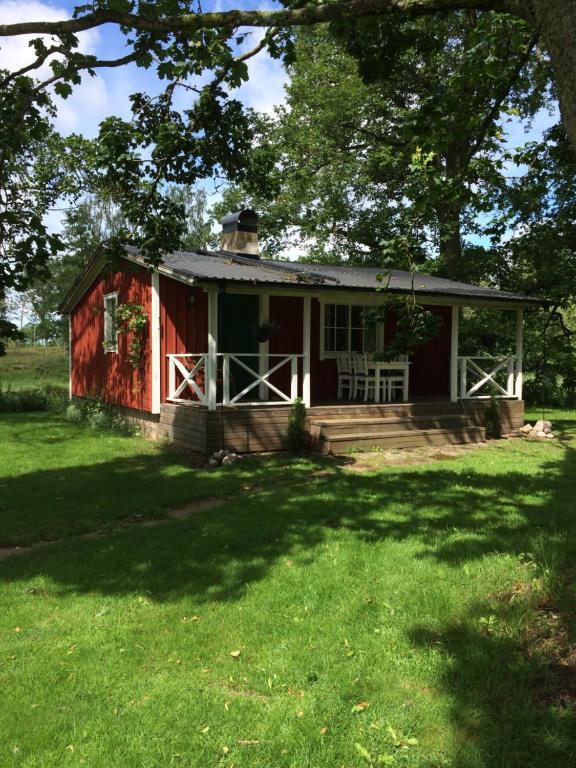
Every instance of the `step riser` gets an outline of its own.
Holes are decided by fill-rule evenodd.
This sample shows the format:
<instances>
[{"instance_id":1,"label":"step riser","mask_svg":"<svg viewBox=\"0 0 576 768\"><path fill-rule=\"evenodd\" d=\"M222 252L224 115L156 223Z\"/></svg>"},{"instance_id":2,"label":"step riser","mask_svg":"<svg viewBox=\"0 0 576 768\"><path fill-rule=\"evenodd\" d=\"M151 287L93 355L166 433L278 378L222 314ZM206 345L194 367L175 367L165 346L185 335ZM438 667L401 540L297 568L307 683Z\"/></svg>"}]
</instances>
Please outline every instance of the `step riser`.
<instances>
[{"instance_id":1,"label":"step riser","mask_svg":"<svg viewBox=\"0 0 576 768\"><path fill-rule=\"evenodd\" d=\"M355 433L369 434L380 434L401 431L411 432L423 430L440 429L454 430L455 432L475 427L481 427L482 425L469 420L447 419L446 418L437 420L431 419L404 422L400 423L396 422L375 424L369 424L358 426L343 423L336 426L323 426L318 430L325 440L342 435L347 435Z\"/></svg>"},{"instance_id":2,"label":"step riser","mask_svg":"<svg viewBox=\"0 0 576 768\"><path fill-rule=\"evenodd\" d=\"M392 449L477 443L484 442L484 433L479 430L466 433L450 433L430 435L408 434L400 437L396 436L389 438L382 436L376 438L356 439L341 441L334 441L326 440L322 446L322 454L343 454L354 451L370 451L376 449Z\"/></svg>"}]
</instances>

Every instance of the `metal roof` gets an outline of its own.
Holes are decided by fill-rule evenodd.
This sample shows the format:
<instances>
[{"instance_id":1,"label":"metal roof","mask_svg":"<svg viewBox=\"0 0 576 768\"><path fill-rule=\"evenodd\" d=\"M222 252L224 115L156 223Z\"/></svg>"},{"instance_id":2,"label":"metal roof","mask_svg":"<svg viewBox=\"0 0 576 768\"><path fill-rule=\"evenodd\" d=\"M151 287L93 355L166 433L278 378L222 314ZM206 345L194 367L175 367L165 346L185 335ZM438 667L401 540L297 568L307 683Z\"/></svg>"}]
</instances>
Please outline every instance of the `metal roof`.
<instances>
[{"instance_id":1,"label":"metal roof","mask_svg":"<svg viewBox=\"0 0 576 768\"><path fill-rule=\"evenodd\" d=\"M297 286L329 290L348 290L373 291L386 287L386 278L389 274L388 290L393 293L405 294L413 292L418 295L448 296L489 301L542 304L542 299L485 287L481 287L424 274L398 270L387 271L378 267L339 266L305 263L293 261L272 261L251 258L223 251L205 251L191 252L177 251L163 256L163 263L170 271L185 277L207 282L229 282L255 285L259 284L289 286ZM132 247L126 247L129 257L139 260L138 250Z\"/></svg>"}]
</instances>

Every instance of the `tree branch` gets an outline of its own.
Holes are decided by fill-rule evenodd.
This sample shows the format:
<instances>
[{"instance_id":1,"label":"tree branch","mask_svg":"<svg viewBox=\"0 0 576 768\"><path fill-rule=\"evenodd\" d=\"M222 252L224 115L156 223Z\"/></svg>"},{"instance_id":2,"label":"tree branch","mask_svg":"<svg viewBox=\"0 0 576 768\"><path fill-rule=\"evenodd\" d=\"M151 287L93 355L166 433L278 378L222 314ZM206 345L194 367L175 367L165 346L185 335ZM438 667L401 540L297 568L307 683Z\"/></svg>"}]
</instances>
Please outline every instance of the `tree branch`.
<instances>
[{"instance_id":1,"label":"tree branch","mask_svg":"<svg viewBox=\"0 0 576 768\"><path fill-rule=\"evenodd\" d=\"M535 34L531 39L526 51L518 61L511 73L507 81L501 84L500 88L496 94L494 102L482 120L478 128L475 138L471 144L466 158L463 167L466 168L475 154L480 148L492 123L498 118L502 105L513 87L523 69L527 64L534 49L538 41L539 35Z\"/></svg>"},{"instance_id":2,"label":"tree branch","mask_svg":"<svg viewBox=\"0 0 576 768\"><path fill-rule=\"evenodd\" d=\"M80 17L58 21L30 21L0 25L0 37L7 37L34 34L58 35L73 34L95 28L109 23L142 32L161 33L191 33L206 29L232 29L238 27L282 27L305 26L340 20L344 18L356 18L401 12L405 14L424 15L447 11L471 9L500 11L531 20L530 10L519 0L346 0L342 2L307 5L300 8L273 10L233 10L222 12L211 12L152 18L111 9L98 10Z\"/></svg>"}]
</instances>

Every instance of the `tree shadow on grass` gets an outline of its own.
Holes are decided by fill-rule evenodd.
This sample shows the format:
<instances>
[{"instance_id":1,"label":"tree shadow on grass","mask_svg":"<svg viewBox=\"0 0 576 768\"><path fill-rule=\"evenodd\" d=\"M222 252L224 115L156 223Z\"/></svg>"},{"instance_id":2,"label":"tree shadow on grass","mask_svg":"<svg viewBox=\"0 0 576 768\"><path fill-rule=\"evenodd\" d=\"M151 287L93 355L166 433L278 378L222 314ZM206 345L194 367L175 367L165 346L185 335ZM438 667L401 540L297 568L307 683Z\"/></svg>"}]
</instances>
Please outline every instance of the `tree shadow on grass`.
<instances>
[{"instance_id":1,"label":"tree shadow on grass","mask_svg":"<svg viewBox=\"0 0 576 768\"><path fill-rule=\"evenodd\" d=\"M239 478L252 488L219 509L158 528L133 528L102 539L69 542L0 565L0 579L31 579L41 575L52 580L61 594L96 593L107 595L143 593L160 602L190 598L202 604L240 600L248 586L264 579L275 564L301 546L311 552L337 529L370 545L384 539L416 542L418 558L430 558L455 567L493 553L530 557L539 569L559 578L576 559L576 451L569 443L547 447L550 458L532 476L525 471L484 471L480 455L475 465L428 465L398 469L378 474L350 474L337 467L312 472L309 464L246 464L232 468L228 479L207 472L186 476L179 482L166 475L166 466L145 455L113 463L64 470L64 488L116 488L128 482L137 498L158 497L158 485L166 489L166 500L184 492L187 483L202 481L203 496L220 496L225 482ZM575 761L575 713L550 706L534 695L548 668L543 660L530 656L519 638L497 628L509 626L509 605L487 598L457 620L452 617L442 626L415 625L410 631L411 641L418 647L433 648L445 657L440 687L453 701L451 713L456 745L452 768L525 768L564 768ZM29 474L24 481L54 494L62 481L62 470ZM565 609L574 611L574 592L564 593ZM492 614L497 618L494 632L479 620ZM574 624L566 623L567 640L574 643ZM10 480L3 490L15 493Z\"/></svg>"},{"instance_id":2,"label":"tree shadow on grass","mask_svg":"<svg viewBox=\"0 0 576 768\"><path fill-rule=\"evenodd\" d=\"M102 464L36 472L2 482L3 499L12 499L13 511L26 515L18 522L32 531L41 509L43 516L58 515L79 519L78 531L94 530L93 519L104 524L137 511L148 517L160 517L166 508L198 498L228 497L226 506L170 525L153 528L130 528L99 541L73 541L3 564L0 574L23 575L38 568L68 589L120 593L140 588L161 601L191 593L201 600L230 600L242 595L246 584L261 579L275 562L298 546L311 550L327 538L331 528L341 528L367 542L415 540L420 546L416 557L433 559L456 566L494 552L518 555L529 553L541 561L554 562L574 554L576 522L573 512L576 489L576 451L569 444L550 447L550 458L533 477L522 471L494 473L444 464L404 468L377 474L346 473L336 464L302 462L283 460L245 462L220 473L182 467L174 474L164 456L136 456ZM108 519L106 509L114 509Z\"/></svg>"}]
</instances>

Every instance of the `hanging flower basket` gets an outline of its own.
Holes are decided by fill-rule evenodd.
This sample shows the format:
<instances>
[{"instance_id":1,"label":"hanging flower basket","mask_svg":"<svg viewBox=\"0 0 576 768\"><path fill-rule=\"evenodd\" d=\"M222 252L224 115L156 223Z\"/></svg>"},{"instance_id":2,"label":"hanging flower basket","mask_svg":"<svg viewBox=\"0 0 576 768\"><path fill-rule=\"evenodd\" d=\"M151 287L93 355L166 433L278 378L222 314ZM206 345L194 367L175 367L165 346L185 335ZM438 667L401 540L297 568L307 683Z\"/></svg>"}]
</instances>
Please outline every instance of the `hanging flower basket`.
<instances>
[{"instance_id":1,"label":"hanging flower basket","mask_svg":"<svg viewBox=\"0 0 576 768\"><path fill-rule=\"evenodd\" d=\"M258 325L254 325L252 329L253 336L258 343L264 343L270 340L272 336L279 328L278 324L274 321L268 319Z\"/></svg>"}]
</instances>

